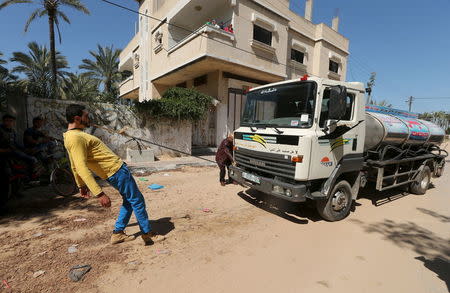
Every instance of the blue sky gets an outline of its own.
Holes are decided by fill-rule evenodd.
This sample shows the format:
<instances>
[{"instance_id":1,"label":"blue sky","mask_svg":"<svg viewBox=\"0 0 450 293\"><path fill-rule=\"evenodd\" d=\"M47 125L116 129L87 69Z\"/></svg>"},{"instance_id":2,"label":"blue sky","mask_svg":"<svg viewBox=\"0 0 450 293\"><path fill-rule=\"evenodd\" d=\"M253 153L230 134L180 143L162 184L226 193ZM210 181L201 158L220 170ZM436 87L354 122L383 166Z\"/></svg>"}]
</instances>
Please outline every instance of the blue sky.
<instances>
[{"instance_id":1,"label":"blue sky","mask_svg":"<svg viewBox=\"0 0 450 293\"><path fill-rule=\"evenodd\" d=\"M366 82L371 71L377 71L377 79L373 94L376 100L387 99L397 108L407 109L405 101L411 95L419 98L450 97L450 18L448 14L450 10L450 0L421 1L417 0L380 0L376 1L358 0L315 0L313 19L315 23L324 22L329 24L336 8L340 9L341 20L340 33L350 39L350 53L347 79ZM63 24L61 28L63 37L62 44L57 43L57 48L67 57L72 70L76 71L82 59L88 57L88 51L95 49L97 44L112 45L122 49L132 37L137 16L129 12L121 10L98 0L84 0L85 5L91 10L91 15L87 16L69 9L65 10L72 21L71 25ZM33 7L23 4L11 6L0 11L0 50L9 58L13 51L25 51L27 42L34 41L43 44L48 44L48 25L45 17L32 24L28 33L23 33L24 24ZM419 112L444 110L450 112L450 99L416 99L413 104L413 111ZM303 15L304 0L291 0L291 8ZM131 0L123 1L115 1L131 8L137 8L136 2Z\"/></svg>"}]
</instances>

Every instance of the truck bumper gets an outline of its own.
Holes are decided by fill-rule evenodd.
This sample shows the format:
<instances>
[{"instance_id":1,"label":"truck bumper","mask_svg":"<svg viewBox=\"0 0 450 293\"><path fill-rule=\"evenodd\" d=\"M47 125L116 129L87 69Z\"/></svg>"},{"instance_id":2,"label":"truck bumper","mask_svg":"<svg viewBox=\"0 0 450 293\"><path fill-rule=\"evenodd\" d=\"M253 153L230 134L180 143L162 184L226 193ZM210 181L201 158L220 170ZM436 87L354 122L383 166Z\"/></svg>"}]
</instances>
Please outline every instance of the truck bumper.
<instances>
[{"instance_id":1,"label":"truck bumper","mask_svg":"<svg viewBox=\"0 0 450 293\"><path fill-rule=\"evenodd\" d=\"M309 190L305 184L291 184L274 180L266 177L258 176L256 177L259 179L259 183L253 182L248 180L244 178L242 174L245 173L249 174L240 168L235 166L230 166L230 176L232 179L240 184L262 192L268 194L293 202L305 202L309 194Z\"/></svg>"}]
</instances>

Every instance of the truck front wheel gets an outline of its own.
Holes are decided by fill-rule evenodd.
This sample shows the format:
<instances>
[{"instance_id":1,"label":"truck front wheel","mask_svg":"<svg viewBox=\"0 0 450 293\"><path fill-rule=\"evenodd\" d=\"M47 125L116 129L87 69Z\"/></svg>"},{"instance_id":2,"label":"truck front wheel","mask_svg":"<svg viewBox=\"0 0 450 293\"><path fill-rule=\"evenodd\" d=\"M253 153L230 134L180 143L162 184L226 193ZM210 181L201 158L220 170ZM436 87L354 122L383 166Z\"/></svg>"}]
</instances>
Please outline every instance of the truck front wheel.
<instances>
[{"instance_id":1,"label":"truck front wheel","mask_svg":"<svg viewBox=\"0 0 450 293\"><path fill-rule=\"evenodd\" d=\"M410 192L417 195L421 195L425 194L429 187L431 180L431 171L429 167L427 166L426 165L418 176L418 179L410 184Z\"/></svg>"},{"instance_id":2,"label":"truck front wheel","mask_svg":"<svg viewBox=\"0 0 450 293\"><path fill-rule=\"evenodd\" d=\"M316 206L318 212L322 218L328 221L338 221L343 219L349 214L352 204L352 197L351 186L347 181L343 180L336 183L330 195L327 199L317 201Z\"/></svg>"}]
</instances>

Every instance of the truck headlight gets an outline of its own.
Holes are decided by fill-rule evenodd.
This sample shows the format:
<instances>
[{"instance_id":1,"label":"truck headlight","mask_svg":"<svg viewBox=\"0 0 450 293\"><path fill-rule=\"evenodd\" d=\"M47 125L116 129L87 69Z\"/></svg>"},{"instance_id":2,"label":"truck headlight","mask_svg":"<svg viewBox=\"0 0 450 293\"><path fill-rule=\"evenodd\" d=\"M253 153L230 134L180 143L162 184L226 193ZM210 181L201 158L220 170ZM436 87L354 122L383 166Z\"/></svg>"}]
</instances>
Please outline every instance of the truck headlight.
<instances>
[{"instance_id":1,"label":"truck headlight","mask_svg":"<svg viewBox=\"0 0 450 293\"><path fill-rule=\"evenodd\" d=\"M291 197L292 195L292 191L289 189L285 189L284 193L285 193L286 196Z\"/></svg>"}]
</instances>

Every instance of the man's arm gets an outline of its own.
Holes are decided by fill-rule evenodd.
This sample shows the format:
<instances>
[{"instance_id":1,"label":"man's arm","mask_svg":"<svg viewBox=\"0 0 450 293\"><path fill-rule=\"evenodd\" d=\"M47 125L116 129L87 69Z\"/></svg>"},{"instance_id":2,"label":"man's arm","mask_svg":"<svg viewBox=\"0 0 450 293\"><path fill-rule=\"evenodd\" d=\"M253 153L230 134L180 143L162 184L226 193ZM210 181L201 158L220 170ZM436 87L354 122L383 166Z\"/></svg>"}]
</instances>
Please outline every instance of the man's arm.
<instances>
[{"instance_id":1,"label":"man's arm","mask_svg":"<svg viewBox=\"0 0 450 293\"><path fill-rule=\"evenodd\" d=\"M233 163L234 159L229 149L229 142L228 142L226 143L225 143L224 147L224 151L229 160L231 160Z\"/></svg>"},{"instance_id":2,"label":"man's arm","mask_svg":"<svg viewBox=\"0 0 450 293\"><path fill-rule=\"evenodd\" d=\"M86 185L82 179L78 174L72 159L72 157L69 151L68 150L69 155L69 159L72 172L74 176L77 186L81 189L82 187L86 187Z\"/></svg>"},{"instance_id":3,"label":"man's arm","mask_svg":"<svg viewBox=\"0 0 450 293\"><path fill-rule=\"evenodd\" d=\"M75 178L79 177L77 181L78 186L84 186L82 183L86 185L94 196L98 196L102 193L102 189L97 183L87 165L87 146L85 140L81 138L76 138L68 143L68 147L67 149L70 155L71 159L71 164L73 172L74 172Z\"/></svg>"}]
</instances>

